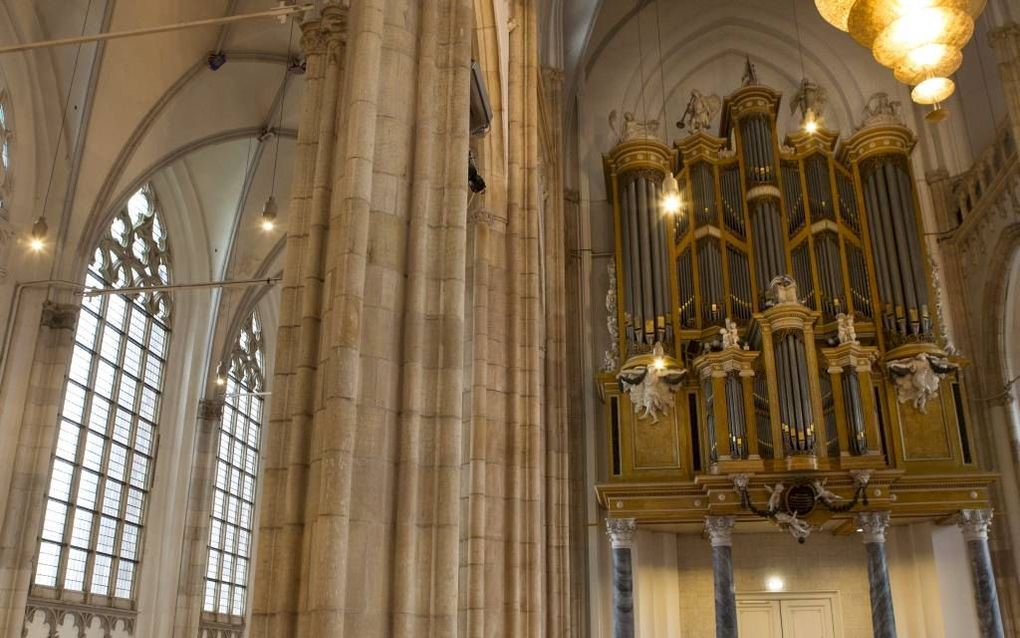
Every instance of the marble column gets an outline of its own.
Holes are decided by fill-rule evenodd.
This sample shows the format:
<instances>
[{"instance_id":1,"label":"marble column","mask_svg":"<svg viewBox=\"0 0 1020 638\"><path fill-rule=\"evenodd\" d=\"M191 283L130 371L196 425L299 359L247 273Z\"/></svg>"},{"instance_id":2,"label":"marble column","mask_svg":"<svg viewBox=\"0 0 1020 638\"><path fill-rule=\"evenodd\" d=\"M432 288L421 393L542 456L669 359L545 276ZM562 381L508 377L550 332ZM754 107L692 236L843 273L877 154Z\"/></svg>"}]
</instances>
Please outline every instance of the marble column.
<instances>
[{"instance_id":1,"label":"marble column","mask_svg":"<svg viewBox=\"0 0 1020 638\"><path fill-rule=\"evenodd\" d=\"M706 518L706 529L712 548L712 559L714 579L716 634L717 638L737 638L737 620L732 558L732 532L735 522L735 516L711 516Z\"/></svg>"},{"instance_id":2,"label":"marble column","mask_svg":"<svg viewBox=\"0 0 1020 638\"><path fill-rule=\"evenodd\" d=\"M636 528L636 523L634 518L606 518L606 531L611 540L613 556L613 638L633 638L635 634L634 625L633 578L632 555L633 539Z\"/></svg>"},{"instance_id":3,"label":"marble column","mask_svg":"<svg viewBox=\"0 0 1020 638\"><path fill-rule=\"evenodd\" d=\"M863 533L863 538L867 552L869 581L872 613L873 635L877 638L896 638L896 632L894 612L885 549L885 535L890 519L889 511L860 512L856 518L856 525Z\"/></svg>"},{"instance_id":4,"label":"marble column","mask_svg":"<svg viewBox=\"0 0 1020 638\"><path fill-rule=\"evenodd\" d=\"M1003 638L1005 634L999 606L997 590L988 541L988 534L993 512L989 509L972 510L966 509L960 512L958 523L962 530L967 546L975 593L978 617L982 638Z\"/></svg>"}]
</instances>

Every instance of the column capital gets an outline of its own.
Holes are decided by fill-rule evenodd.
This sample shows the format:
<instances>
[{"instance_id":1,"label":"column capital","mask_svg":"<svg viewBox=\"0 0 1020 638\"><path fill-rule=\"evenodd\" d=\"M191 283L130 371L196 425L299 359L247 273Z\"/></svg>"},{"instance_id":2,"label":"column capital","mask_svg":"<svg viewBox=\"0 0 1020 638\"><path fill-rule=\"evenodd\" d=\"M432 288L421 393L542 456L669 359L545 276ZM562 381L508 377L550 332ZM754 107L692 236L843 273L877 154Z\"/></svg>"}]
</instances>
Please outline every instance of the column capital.
<instances>
[{"instance_id":1,"label":"column capital","mask_svg":"<svg viewBox=\"0 0 1020 638\"><path fill-rule=\"evenodd\" d=\"M961 530L966 541L987 541L993 515L992 509L962 509L959 514L956 521Z\"/></svg>"},{"instance_id":2,"label":"column capital","mask_svg":"<svg viewBox=\"0 0 1020 638\"><path fill-rule=\"evenodd\" d=\"M1020 39L1020 25L1012 23L990 29L988 33L988 41L994 50L1000 45L1009 41Z\"/></svg>"},{"instance_id":3,"label":"column capital","mask_svg":"<svg viewBox=\"0 0 1020 638\"><path fill-rule=\"evenodd\" d=\"M223 398L219 397L210 399L203 399L199 401L198 410L198 418L201 420L220 420L222 419L225 402Z\"/></svg>"},{"instance_id":4,"label":"column capital","mask_svg":"<svg viewBox=\"0 0 1020 638\"><path fill-rule=\"evenodd\" d=\"M874 543L884 543L886 538L886 530L890 521L890 511L870 511L868 512L859 512L855 518L855 522L859 530L863 532L863 540L865 544Z\"/></svg>"},{"instance_id":5,"label":"column capital","mask_svg":"<svg viewBox=\"0 0 1020 638\"><path fill-rule=\"evenodd\" d=\"M722 546L729 547L732 545L732 534L736 519L734 516L708 516L706 519L705 529L713 548Z\"/></svg>"},{"instance_id":6,"label":"column capital","mask_svg":"<svg viewBox=\"0 0 1020 638\"><path fill-rule=\"evenodd\" d=\"M328 4L319 11L319 18L307 21L301 24L301 32L300 43L302 51L307 55L324 54L330 42L337 42L346 40L348 8L334 4Z\"/></svg>"},{"instance_id":7,"label":"column capital","mask_svg":"<svg viewBox=\"0 0 1020 638\"><path fill-rule=\"evenodd\" d=\"M605 518L606 533L610 538L613 548L630 548L633 544L633 539L636 529L636 520L633 518Z\"/></svg>"},{"instance_id":8,"label":"column capital","mask_svg":"<svg viewBox=\"0 0 1020 638\"><path fill-rule=\"evenodd\" d=\"M43 304L43 308L41 318L41 325L48 328L74 330L78 314L80 307L76 304L58 303L47 300Z\"/></svg>"}]
</instances>

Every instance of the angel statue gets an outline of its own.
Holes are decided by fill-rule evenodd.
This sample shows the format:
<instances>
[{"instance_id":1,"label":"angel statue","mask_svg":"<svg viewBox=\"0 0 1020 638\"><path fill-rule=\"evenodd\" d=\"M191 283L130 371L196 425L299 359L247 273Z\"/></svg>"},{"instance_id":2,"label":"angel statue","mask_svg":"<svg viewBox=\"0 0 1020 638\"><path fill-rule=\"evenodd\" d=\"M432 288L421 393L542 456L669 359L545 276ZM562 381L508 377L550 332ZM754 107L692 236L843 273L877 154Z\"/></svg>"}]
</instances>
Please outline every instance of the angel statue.
<instances>
[{"instance_id":1,"label":"angel statue","mask_svg":"<svg viewBox=\"0 0 1020 638\"><path fill-rule=\"evenodd\" d=\"M771 487L767 485L763 486L770 494L767 506L769 512L775 512L779 510L782 499L782 495L785 490L785 486L780 482Z\"/></svg>"},{"instance_id":2,"label":"angel statue","mask_svg":"<svg viewBox=\"0 0 1020 638\"><path fill-rule=\"evenodd\" d=\"M723 349L739 349L740 345L739 340L740 342L737 324L728 318L725 318L725 327L720 329L719 331L722 338L722 345Z\"/></svg>"},{"instance_id":3,"label":"angel statue","mask_svg":"<svg viewBox=\"0 0 1020 638\"><path fill-rule=\"evenodd\" d=\"M798 518L797 513L789 514L785 512L781 512L776 515L776 520L781 526L785 526L788 531L801 543L810 535L812 528L808 522Z\"/></svg>"},{"instance_id":4,"label":"angel statue","mask_svg":"<svg viewBox=\"0 0 1020 638\"><path fill-rule=\"evenodd\" d=\"M775 304L780 304L799 303L798 293L796 281L790 275L779 275L772 280L769 285L769 290Z\"/></svg>"},{"instance_id":5,"label":"angel statue","mask_svg":"<svg viewBox=\"0 0 1020 638\"><path fill-rule=\"evenodd\" d=\"M656 120L638 121L633 112L627 111L623 112L623 121L622 130L618 129L617 111L614 109L609 115L609 123L612 130L617 136L619 141L622 142L637 139L657 138L660 122Z\"/></svg>"},{"instance_id":6,"label":"angel statue","mask_svg":"<svg viewBox=\"0 0 1020 638\"><path fill-rule=\"evenodd\" d=\"M677 123L677 127L682 129L690 127L690 132L695 133L710 129L713 121L721 109L722 99L716 94L704 95L695 88L691 93L687 107L681 118Z\"/></svg>"},{"instance_id":7,"label":"angel statue","mask_svg":"<svg viewBox=\"0 0 1020 638\"><path fill-rule=\"evenodd\" d=\"M849 315L845 313L840 313L836 316L837 320L838 339L840 344L859 344L856 334L853 315Z\"/></svg>"},{"instance_id":8,"label":"angel statue","mask_svg":"<svg viewBox=\"0 0 1020 638\"><path fill-rule=\"evenodd\" d=\"M634 363L627 362L617 376L621 389L629 395L635 413L641 418L651 418L653 423L658 423L659 417L666 412L675 400L675 394L683 378L687 371L674 359L665 356L662 344L657 341L651 357L636 357Z\"/></svg>"},{"instance_id":9,"label":"angel statue","mask_svg":"<svg viewBox=\"0 0 1020 638\"><path fill-rule=\"evenodd\" d=\"M926 414L926 403L937 396L941 379L947 374L957 369L959 365L950 361L948 357L932 353L922 353L915 356L888 362L887 367L895 383L898 399L900 403L911 402L915 408Z\"/></svg>"},{"instance_id":10,"label":"angel statue","mask_svg":"<svg viewBox=\"0 0 1020 638\"><path fill-rule=\"evenodd\" d=\"M813 481L813 486L815 493L815 499L827 504L829 504L837 500L842 500L842 497L830 490L826 487L827 479L817 480Z\"/></svg>"}]
</instances>

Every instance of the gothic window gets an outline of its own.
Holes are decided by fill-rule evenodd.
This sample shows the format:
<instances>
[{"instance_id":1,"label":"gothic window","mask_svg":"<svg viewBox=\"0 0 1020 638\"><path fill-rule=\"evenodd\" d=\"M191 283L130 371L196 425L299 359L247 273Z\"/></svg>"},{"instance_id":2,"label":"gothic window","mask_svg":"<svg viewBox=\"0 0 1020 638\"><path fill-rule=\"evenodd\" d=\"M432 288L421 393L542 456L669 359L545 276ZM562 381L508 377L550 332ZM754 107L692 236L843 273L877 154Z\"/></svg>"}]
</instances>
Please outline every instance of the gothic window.
<instances>
[{"instance_id":1,"label":"gothic window","mask_svg":"<svg viewBox=\"0 0 1020 638\"><path fill-rule=\"evenodd\" d=\"M142 534L158 438L157 429L170 331L171 306L166 291L85 295L76 328L72 357L67 375L34 578L34 586L122 599L133 599L142 547ZM118 289L169 284L169 257L166 232L154 193L148 185L134 194L115 218L96 249L84 280L88 289Z\"/></svg>"},{"instance_id":2,"label":"gothic window","mask_svg":"<svg viewBox=\"0 0 1020 638\"><path fill-rule=\"evenodd\" d=\"M244 616L253 539L255 501L264 400L264 352L261 325L254 312L241 328L230 357L225 384L224 408L218 435L213 498L205 582L203 611L234 616Z\"/></svg>"},{"instance_id":3,"label":"gothic window","mask_svg":"<svg viewBox=\"0 0 1020 638\"><path fill-rule=\"evenodd\" d=\"M13 137L10 126L10 112L8 96L5 92L0 92L0 217L4 217L9 205L9 201L11 162L11 141Z\"/></svg>"}]
</instances>

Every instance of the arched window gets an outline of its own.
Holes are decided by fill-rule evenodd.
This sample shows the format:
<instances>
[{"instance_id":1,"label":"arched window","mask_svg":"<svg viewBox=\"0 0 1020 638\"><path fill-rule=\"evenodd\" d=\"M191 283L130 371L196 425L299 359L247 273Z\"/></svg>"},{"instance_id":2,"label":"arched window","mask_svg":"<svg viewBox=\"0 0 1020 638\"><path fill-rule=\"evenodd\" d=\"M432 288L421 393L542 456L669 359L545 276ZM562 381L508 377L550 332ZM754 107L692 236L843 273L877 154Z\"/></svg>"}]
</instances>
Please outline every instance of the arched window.
<instances>
[{"instance_id":1,"label":"arched window","mask_svg":"<svg viewBox=\"0 0 1020 638\"><path fill-rule=\"evenodd\" d=\"M9 100L6 92L0 92L0 216L4 216L9 206L10 190L11 155L11 142L13 135L11 130Z\"/></svg>"},{"instance_id":2,"label":"arched window","mask_svg":"<svg viewBox=\"0 0 1020 638\"><path fill-rule=\"evenodd\" d=\"M239 617L244 616L253 538L255 501L264 400L264 353L261 325L254 312L241 329L229 359L225 387L224 408L218 435L214 489L205 583L203 611Z\"/></svg>"},{"instance_id":3,"label":"arched window","mask_svg":"<svg viewBox=\"0 0 1020 638\"><path fill-rule=\"evenodd\" d=\"M162 387L169 339L171 306L165 291L85 295L76 328L74 346L65 387L34 579L35 586L126 599L133 598L142 545L142 533L155 456ZM145 186L130 198L96 248L84 282L90 290L105 290L169 284L169 257L166 234L152 189Z\"/></svg>"}]
</instances>

